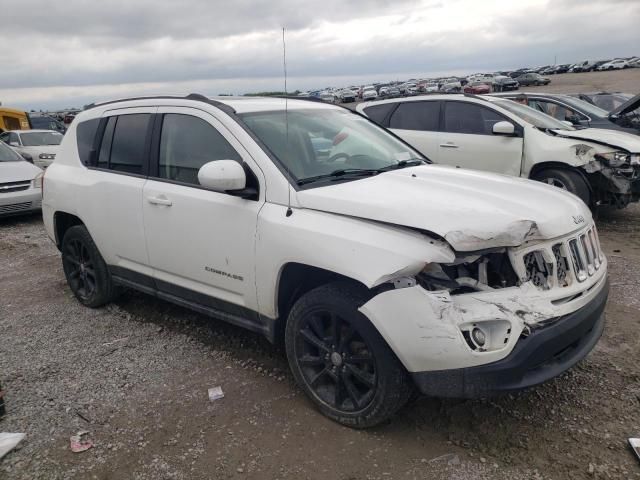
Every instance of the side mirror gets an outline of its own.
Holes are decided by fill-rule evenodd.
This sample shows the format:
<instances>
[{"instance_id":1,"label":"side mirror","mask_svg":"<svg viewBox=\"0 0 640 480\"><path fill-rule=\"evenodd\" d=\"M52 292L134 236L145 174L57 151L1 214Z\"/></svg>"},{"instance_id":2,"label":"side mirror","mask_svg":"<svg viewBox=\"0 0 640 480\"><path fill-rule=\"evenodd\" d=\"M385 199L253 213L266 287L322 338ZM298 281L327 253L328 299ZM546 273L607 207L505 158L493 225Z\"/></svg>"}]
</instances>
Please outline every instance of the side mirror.
<instances>
[{"instance_id":1,"label":"side mirror","mask_svg":"<svg viewBox=\"0 0 640 480\"><path fill-rule=\"evenodd\" d=\"M515 127L512 123L505 121L501 121L494 124L492 130L493 134L498 135L505 135L507 136L514 135L515 131Z\"/></svg>"},{"instance_id":2,"label":"side mirror","mask_svg":"<svg viewBox=\"0 0 640 480\"><path fill-rule=\"evenodd\" d=\"M243 190L246 186L246 175L243 167L239 162L232 160L218 160L206 163L198 170L198 180L201 185L214 191L224 193L236 190Z\"/></svg>"}]
</instances>

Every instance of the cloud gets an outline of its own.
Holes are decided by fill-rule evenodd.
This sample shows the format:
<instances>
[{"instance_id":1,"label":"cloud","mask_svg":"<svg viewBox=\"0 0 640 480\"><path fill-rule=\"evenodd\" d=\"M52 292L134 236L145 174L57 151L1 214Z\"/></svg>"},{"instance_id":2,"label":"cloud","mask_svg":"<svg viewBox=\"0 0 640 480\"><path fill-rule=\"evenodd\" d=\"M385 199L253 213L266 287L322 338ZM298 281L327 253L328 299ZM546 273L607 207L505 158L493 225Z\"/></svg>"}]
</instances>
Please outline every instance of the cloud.
<instances>
[{"instance_id":1,"label":"cloud","mask_svg":"<svg viewBox=\"0 0 640 480\"><path fill-rule=\"evenodd\" d=\"M92 2L73 0L51 2L32 0L28 9L7 9L0 35L1 44L17 46L0 50L3 74L0 78L0 99L5 104L36 106L84 100L98 93L146 92L140 88L163 88L165 92L195 86L238 93L282 87L282 58L281 27L286 25L289 86L302 89L325 86L340 81L347 84L412 75L430 76L440 72L481 71L552 63L556 54L560 62L638 54L632 47L640 45L640 31L636 25L640 12L640 2L633 0L602 1L594 0L520 0L514 3L497 0L400 1L368 0L310 0L303 2L288 0L222 2L202 0L155 0Z\"/></svg>"}]
</instances>

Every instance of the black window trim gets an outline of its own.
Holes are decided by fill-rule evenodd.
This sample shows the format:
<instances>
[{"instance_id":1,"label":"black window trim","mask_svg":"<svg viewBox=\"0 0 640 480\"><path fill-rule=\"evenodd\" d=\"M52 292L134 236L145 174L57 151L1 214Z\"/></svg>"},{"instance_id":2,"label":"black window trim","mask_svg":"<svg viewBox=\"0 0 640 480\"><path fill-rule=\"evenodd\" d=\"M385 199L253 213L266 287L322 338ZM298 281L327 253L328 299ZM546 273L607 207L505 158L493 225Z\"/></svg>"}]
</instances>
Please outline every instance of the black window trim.
<instances>
[{"instance_id":1,"label":"black window trim","mask_svg":"<svg viewBox=\"0 0 640 480\"><path fill-rule=\"evenodd\" d=\"M445 114L448 103L462 103L475 105L479 107L488 109L492 111L496 114L504 117L504 121L514 124L514 134L510 137L519 138L524 138L524 129L522 125L504 114L483 104L462 100L452 99L448 99L443 101L444 104L440 111L441 116L440 119L440 132L452 134L471 135L496 136L497 137L505 135L479 134L475 134L455 132L447 132L444 128Z\"/></svg>"},{"instance_id":2,"label":"black window trim","mask_svg":"<svg viewBox=\"0 0 640 480\"><path fill-rule=\"evenodd\" d=\"M89 164L85 166L91 170L101 171L138 178L148 179L150 150L154 124L155 124L157 114L149 112L129 112L123 111L123 112L101 117L100 122L95 135L93 146L91 150ZM135 114L145 114L150 116L147 128L144 150L142 161L142 171L140 174L100 167L97 166L98 158L107 124L110 118Z\"/></svg>"}]
</instances>

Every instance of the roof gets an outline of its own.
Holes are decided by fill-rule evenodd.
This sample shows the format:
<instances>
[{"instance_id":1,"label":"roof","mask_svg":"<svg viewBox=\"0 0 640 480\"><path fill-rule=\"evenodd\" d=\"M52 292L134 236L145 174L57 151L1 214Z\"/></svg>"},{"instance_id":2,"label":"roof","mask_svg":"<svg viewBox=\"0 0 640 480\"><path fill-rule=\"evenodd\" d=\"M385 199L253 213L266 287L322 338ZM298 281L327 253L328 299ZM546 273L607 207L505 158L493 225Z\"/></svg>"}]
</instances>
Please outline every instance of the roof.
<instances>
[{"instance_id":1,"label":"roof","mask_svg":"<svg viewBox=\"0 0 640 480\"><path fill-rule=\"evenodd\" d=\"M10 108L2 106L0 106L0 111L1 111L18 115L26 115L28 114L24 111L19 109Z\"/></svg>"},{"instance_id":2,"label":"roof","mask_svg":"<svg viewBox=\"0 0 640 480\"><path fill-rule=\"evenodd\" d=\"M26 129L28 130L22 129L24 130L9 130L5 132L8 133L14 133L18 134L33 133L53 133L62 134L56 130L42 129Z\"/></svg>"}]
</instances>

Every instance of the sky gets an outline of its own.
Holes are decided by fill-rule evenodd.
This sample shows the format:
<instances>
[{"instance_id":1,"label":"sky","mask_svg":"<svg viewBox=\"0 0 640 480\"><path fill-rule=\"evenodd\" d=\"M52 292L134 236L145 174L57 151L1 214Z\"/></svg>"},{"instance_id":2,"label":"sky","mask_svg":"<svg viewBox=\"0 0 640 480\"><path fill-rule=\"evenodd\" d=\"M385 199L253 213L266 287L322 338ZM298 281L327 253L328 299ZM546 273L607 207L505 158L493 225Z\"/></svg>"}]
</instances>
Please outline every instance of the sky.
<instances>
[{"instance_id":1,"label":"sky","mask_svg":"<svg viewBox=\"0 0 640 480\"><path fill-rule=\"evenodd\" d=\"M1 9L0 48L0 101L3 105L28 109L62 109L107 99L141 95L202 93L208 95L284 90L282 28L286 29L287 82L289 91L363 84L378 81L451 75L553 64L625 56L640 55L640 0L298 0L100 0L27 0Z\"/></svg>"}]
</instances>

